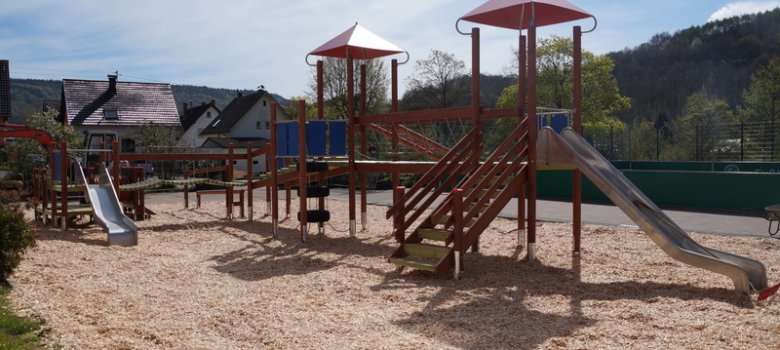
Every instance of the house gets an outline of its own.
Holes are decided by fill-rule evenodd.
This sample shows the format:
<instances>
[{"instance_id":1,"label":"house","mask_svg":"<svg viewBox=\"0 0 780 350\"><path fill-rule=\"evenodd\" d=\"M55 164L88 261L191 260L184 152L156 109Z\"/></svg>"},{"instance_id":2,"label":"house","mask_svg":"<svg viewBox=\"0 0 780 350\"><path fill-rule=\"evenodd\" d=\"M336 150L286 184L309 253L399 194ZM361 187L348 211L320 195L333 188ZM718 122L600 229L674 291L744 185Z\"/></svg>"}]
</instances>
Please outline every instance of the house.
<instances>
[{"instance_id":1,"label":"house","mask_svg":"<svg viewBox=\"0 0 780 350\"><path fill-rule=\"evenodd\" d=\"M111 74L106 81L63 79L62 85L61 103L59 121L73 126L77 132L83 132L85 136L89 135L86 147L92 149L98 148L101 140L109 144L114 140L120 140L121 150L125 152L141 151L141 147L156 145L173 144L181 126L176 105L170 84L160 83L118 82L116 74Z\"/></svg>"},{"instance_id":2,"label":"house","mask_svg":"<svg viewBox=\"0 0 780 350\"><path fill-rule=\"evenodd\" d=\"M253 148L258 148L268 143L270 139L270 112L271 104L275 101L272 95L262 88L261 90L245 96L239 93L223 110L199 135L206 139L201 148L214 148L226 151L228 144L232 143L236 152L243 152L247 143L251 143ZM253 160L253 175L267 170L264 157L258 157ZM245 162L235 161L234 164L237 170L242 171L246 170ZM277 118L282 119L288 119L281 107L277 105Z\"/></svg>"},{"instance_id":3,"label":"house","mask_svg":"<svg viewBox=\"0 0 780 350\"><path fill-rule=\"evenodd\" d=\"M204 102L199 106L190 106L186 103L183 104L182 113L180 117L180 121L183 131L177 143L178 146L185 147L200 148L207 141L207 137L199 135L220 115L221 111L216 107L214 99L208 103Z\"/></svg>"}]
</instances>

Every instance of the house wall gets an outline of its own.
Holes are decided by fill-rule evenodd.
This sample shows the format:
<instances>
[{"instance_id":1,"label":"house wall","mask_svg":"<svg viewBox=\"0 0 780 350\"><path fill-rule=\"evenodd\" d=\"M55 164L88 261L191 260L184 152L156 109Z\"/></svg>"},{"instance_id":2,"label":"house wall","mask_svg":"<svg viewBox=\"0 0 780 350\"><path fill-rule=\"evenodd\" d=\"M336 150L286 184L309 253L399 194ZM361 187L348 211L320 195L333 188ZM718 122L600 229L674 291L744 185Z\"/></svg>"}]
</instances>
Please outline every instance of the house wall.
<instances>
[{"instance_id":1,"label":"house wall","mask_svg":"<svg viewBox=\"0 0 780 350\"><path fill-rule=\"evenodd\" d=\"M203 137L199 135L218 115L217 109L212 106L198 118L194 124L180 136L179 140L177 143L178 146L187 147L201 147L208 137ZM210 117L207 116L209 112L212 113Z\"/></svg>"},{"instance_id":2,"label":"house wall","mask_svg":"<svg viewBox=\"0 0 780 350\"><path fill-rule=\"evenodd\" d=\"M140 128L135 126L75 126L74 128L77 133L84 136L84 141L87 142L87 136L91 134L116 134L119 140L126 139L131 140L135 143L136 151L137 152L143 151L143 147L149 146L142 143L138 136ZM173 127L162 127L169 129L169 144L173 144L174 141L179 128ZM107 149L111 147L110 145L106 145ZM89 147L85 143L84 147Z\"/></svg>"},{"instance_id":3,"label":"house wall","mask_svg":"<svg viewBox=\"0 0 780 350\"><path fill-rule=\"evenodd\" d=\"M264 95L238 122L230 131L230 137L237 138L256 138L260 137L270 139L270 108L272 100L268 95ZM281 113L279 108L277 116Z\"/></svg>"}]
</instances>

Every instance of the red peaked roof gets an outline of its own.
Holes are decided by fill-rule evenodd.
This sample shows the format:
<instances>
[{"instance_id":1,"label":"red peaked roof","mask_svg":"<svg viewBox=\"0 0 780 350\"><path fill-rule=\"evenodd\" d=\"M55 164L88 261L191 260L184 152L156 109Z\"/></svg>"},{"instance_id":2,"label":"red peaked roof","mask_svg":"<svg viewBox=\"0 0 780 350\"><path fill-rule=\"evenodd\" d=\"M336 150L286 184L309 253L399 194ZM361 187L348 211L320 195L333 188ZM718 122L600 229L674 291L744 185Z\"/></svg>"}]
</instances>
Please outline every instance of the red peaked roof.
<instances>
[{"instance_id":1,"label":"red peaked roof","mask_svg":"<svg viewBox=\"0 0 780 350\"><path fill-rule=\"evenodd\" d=\"M404 50L398 47L364 28L356 23L356 24L347 30L311 52L310 55L323 56L339 58L345 58L349 55L356 59L371 59L404 52Z\"/></svg>"},{"instance_id":2,"label":"red peaked roof","mask_svg":"<svg viewBox=\"0 0 780 350\"><path fill-rule=\"evenodd\" d=\"M462 17L460 19L472 22L513 29L527 29L530 25L532 7L536 15L536 26L538 27L577 20L592 17L592 15L565 0L490 0Z\"/></svg>"}]
</instances>

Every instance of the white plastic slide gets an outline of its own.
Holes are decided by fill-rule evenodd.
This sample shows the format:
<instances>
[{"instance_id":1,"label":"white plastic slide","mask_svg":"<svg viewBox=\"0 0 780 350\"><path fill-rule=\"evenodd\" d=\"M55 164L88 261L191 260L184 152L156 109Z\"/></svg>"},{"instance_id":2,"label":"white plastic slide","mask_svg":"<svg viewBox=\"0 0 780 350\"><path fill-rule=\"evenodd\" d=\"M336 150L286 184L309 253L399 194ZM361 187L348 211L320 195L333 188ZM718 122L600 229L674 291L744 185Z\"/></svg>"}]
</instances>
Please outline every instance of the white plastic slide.
<instances>
[{"instance_id":1,"label":"white plastic slide","mask_svg":"<svg viewBox=\"0 0 780 350\"><path fill-rule=\"evenodd\" d=\"M132 220L124 214L116 192L113 185L111 177L103 164L99 165L99 184L87 184L81 165L77 163L76 168L79 183L86 186L86 193L94 211L94 215L100 224L108 233L108 245L131 246L137 245L137 227L133 220Z\"/></svg>"},{"instance_id":2,"label":"white plastic slide","mask_svg":"<svg viewBox=\"0 0 780 350\"><path fill-rule=\"evenodd\" d=\"M546 127L539 131L538 146L538 163L573 165L579 169L613 202L622 210L665 252L671 257L684 263L727 276L732 279L737 291L746 294L764 290L767 286L766 268L760 261L702 246L696 242L640 191L617 169L584 139L570 128L565 129L558 135L552 128Z\"/></svg>"}]
</instances>

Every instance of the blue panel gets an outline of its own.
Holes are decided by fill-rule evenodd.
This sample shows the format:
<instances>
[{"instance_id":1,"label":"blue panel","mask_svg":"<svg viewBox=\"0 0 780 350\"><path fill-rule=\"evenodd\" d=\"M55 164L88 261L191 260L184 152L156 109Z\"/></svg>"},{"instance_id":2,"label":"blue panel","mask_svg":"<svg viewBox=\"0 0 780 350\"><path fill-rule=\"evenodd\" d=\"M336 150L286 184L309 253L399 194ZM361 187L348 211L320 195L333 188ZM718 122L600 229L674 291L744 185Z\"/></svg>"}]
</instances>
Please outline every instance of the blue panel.
<instances>
[{"instance_id":1,"label":"blue panel","mask_svg":"<svg viewBox=\"0 0 780 350\"><path fill-rule=\"evenodd\" d=\"M61 179L61 173L62 165L61 163L62 159L61 152L58 150L54 150L52 151L54 170L53 168L54 176L55 180L60 181Z\"/></svg>"},{"instance_id":2,"label":"blue panel","mask_svg":"<svg viewBox=\"0 0 780 350\"><path fill-rule=\"evenodd\" d=\"M554 115L551 117L551 121L549 125L557 132L559 133L565 128L569 126L568 123L568 115L566 114L557 114L559 115Z\"/></svg>"},{"instance_id":3,"label":"blue panel","mask_svg":"<svg viewBox=\"0 0 780 350\"><path fill-rule=\"evenodd\" d=\"M299 156L298 133L298 125L297 121L292 123L288 123L287 133L288 147L288 156Z\"/></svg>"},{"instance_id":4,"label":"blue panel","mask_svg":"<svg viewBox=\"0 0 780 350\"><path fill-rule=\"evenodd\" d=\"M327 122L323 121L311 121L306 124L307 150L307 156L326 156L326 140Z\"/></svg>"},{"instance_id":5,"label":"blue panel","mask_svg":"<svg viewBox=\"0 0 780 350\"><path fill-rule=\"evenodd\" d=\"M288 124L277 124L276 136L277 146L277 156L286 156L288 152L288 141L287 130Z\"/></svg>"},{"instance_id":6,"label":"blue panel","mask_svg":"<svg viewBox=\"0 0 780 350\"><path fill-rule=\"evenodd\" d=\"M330 124L330 143L329 156L342 156L346 155L346 121L331 121Z\"/></svg>"}]
</instances>

